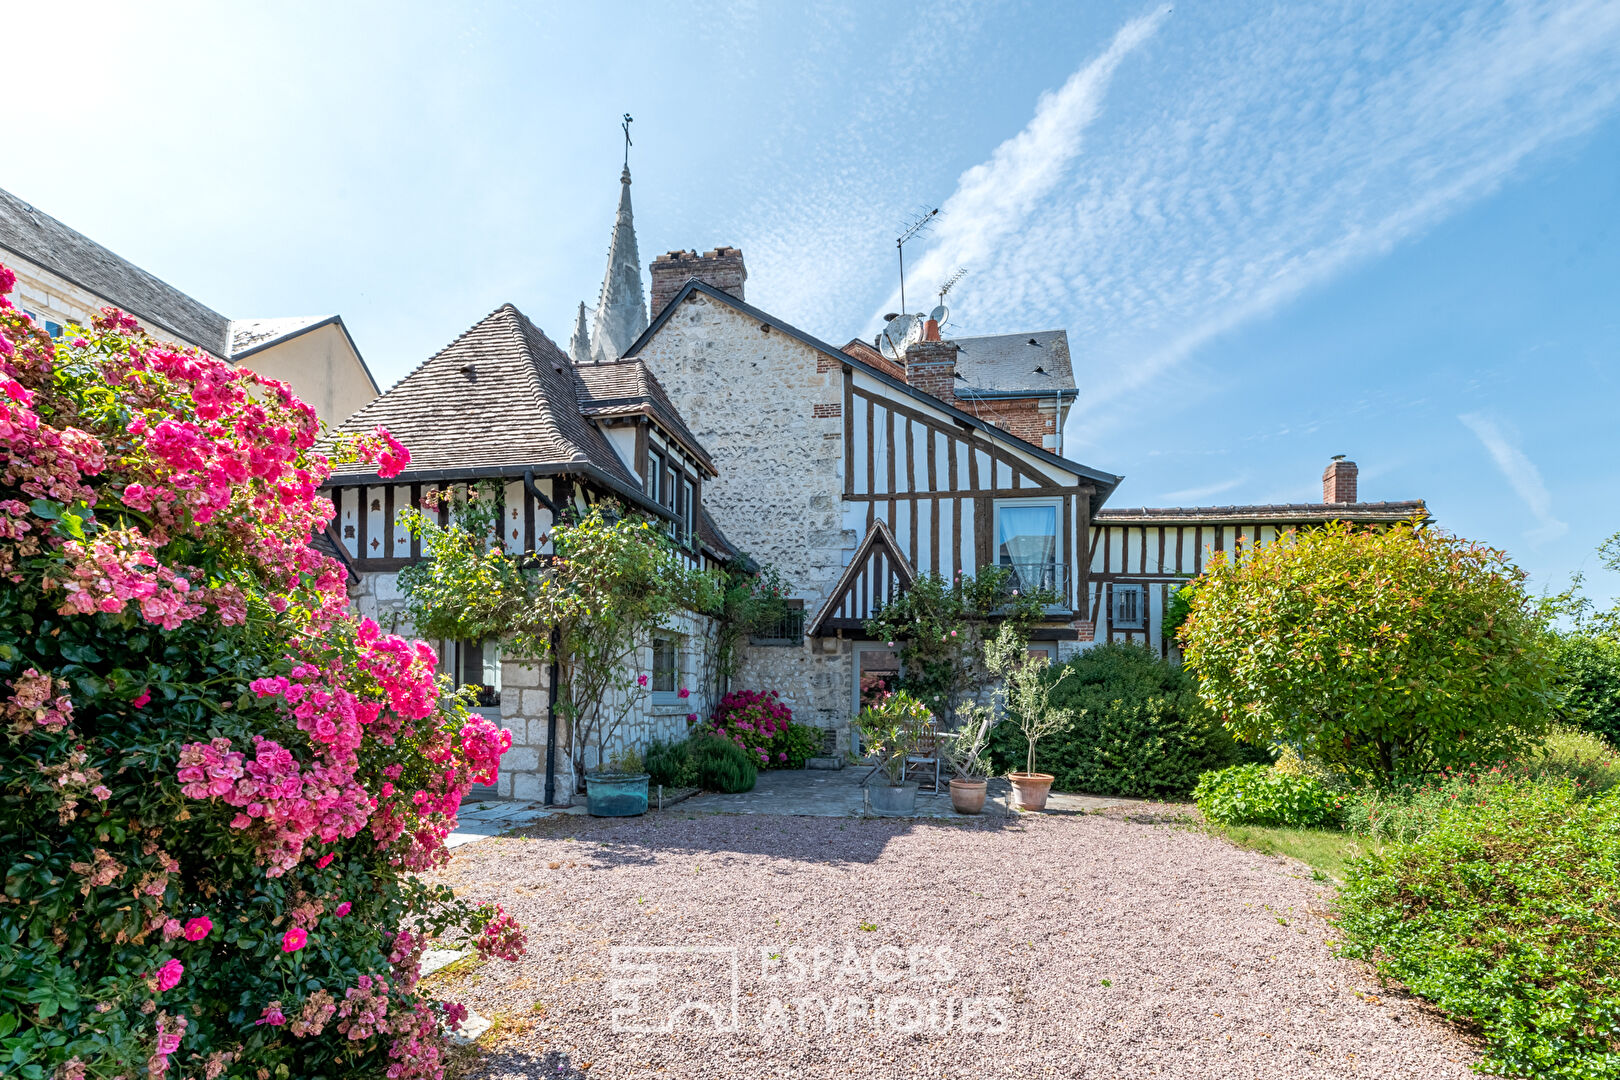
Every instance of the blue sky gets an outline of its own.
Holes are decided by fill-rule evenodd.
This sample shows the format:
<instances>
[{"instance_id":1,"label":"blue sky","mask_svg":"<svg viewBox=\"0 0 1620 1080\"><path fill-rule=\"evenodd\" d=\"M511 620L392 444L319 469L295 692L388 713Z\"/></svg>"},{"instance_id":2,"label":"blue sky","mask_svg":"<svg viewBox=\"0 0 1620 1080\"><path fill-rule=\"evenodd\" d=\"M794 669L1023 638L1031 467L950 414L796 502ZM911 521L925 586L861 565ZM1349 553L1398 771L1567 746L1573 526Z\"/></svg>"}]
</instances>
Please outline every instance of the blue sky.
<instances>
[{"instance_id":1,"label":"blue sky","mask_svg":"<svg viewBox=\"0 0 1620 1080\"><path fill-rule=\"evenodd\" d=\"M233 317L341 312L380 381L391 382L501 302L513 301L564 342L577 301L596 298L617 189L620 112L635 114L634 195L643 261L668 248L737 244L747 255L749 300L835 343L870 331L896 303L893 236L917 206L946 210L909 259L912 296L966 265L952 304L959 334L1067 327L1083 392L1066 435L1071 456L1127 476L1119 505L1315 501L1328 455L1347 452L1361 464L1364 499L1426 498L1442 526L1508 549L1542 587L1595 567L1594 546L1619 527L1620 273L1620 4L1609 2L1082 5L997 2L730 4L175 4L53 4L8 14L9 59L12 114L38 141L0 148L0 184Z\"/></svg>"}]
</instances>

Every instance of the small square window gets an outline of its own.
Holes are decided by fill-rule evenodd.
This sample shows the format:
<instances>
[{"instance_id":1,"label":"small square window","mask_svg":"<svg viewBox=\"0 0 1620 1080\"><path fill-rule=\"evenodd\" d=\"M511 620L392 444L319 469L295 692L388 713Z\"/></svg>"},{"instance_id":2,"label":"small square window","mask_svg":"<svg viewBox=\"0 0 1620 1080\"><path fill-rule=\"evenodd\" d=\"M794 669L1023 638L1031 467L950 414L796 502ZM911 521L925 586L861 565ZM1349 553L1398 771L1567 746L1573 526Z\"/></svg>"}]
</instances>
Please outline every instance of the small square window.
<instances>
[{"instance_id":1,"label":"small square window","mask_svg":"<svg viewBox=\"0 0 1620 1080\"><path fill-rule=\"evenodd\" d=\"M1113 625L1120 628L1139 629L1143 627L1145 615L1144 590L1141 585L1127 585L1115 584L1113 588Z\"/></svg>"},{"instance_id":2,"label":"small square window","mask_svg":"<svg viewBox=\"0 0 1620 1080\"><path fill-rule=\"evenodd\" d=\"M652 665L651 688L656 700L662 698L673 698L677 692L677 675L679 668L679 648L677 640L672 636L658 635L653 638L652 647Z\"/></svg>"},{"instance_id":3,"label":"small square window","mask_svg":"<svg viewBox=\"0 0 1620 1080\"><path fill-rule=\"evenodd\" d=\"M473 641L462 640L453 642L453 678L457 688L470 686L476 689L480 707L492 707L500 705L501 683L501 664L498 644L495 640Z\"/></svg>"}]
</instances>

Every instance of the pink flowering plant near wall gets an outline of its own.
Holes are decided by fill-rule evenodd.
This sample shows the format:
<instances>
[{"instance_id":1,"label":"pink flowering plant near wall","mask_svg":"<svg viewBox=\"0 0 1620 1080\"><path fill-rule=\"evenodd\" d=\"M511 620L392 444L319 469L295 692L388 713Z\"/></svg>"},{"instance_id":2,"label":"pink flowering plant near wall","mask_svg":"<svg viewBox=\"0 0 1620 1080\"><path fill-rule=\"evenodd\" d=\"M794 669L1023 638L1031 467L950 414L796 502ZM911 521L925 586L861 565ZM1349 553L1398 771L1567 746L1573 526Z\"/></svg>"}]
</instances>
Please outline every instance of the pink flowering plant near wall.
<instances>
[{"instance_id":1,"label":"pink flowering plant near wall","mask_svg":"<svg viewBox=\"0 0 1620 1080\"><path fill-rule=\"evenodd\" d=\"M483 953L514 957L523 949L523 930L498 908L471 909L413 875L445 862L444 840L470 785L491 782L509 739L436 683L433 651L349 614L343 567L307 544L333 513L317 490L329 471L314 413L282 384L203 355L154 343L126 316L108 309L94 326L52 340L0 298L0 817L0 1075L30 1078L439 1077L443 1019L462 1013L418 994L419 957L433 935L470 937ZM339 449L396 476L410 455L382 431ZM13 288L12 272L0 266L0 294Z\"/></svg>"},{"instance_id":2,"label":"pink flowering plant near wall","mask_svg":"<svg viewBox=\"0 0 1620 1080\"><path fill-rule=\"evenodd\" d=\"M733 742L757 758L760 768L803 768L805 762L819 747L819 735L816 729L793 723L791 709L781 700L777 691L734 690L723 696L714 711L708 726L711 731Z\"/></svg>"}]
</instances>

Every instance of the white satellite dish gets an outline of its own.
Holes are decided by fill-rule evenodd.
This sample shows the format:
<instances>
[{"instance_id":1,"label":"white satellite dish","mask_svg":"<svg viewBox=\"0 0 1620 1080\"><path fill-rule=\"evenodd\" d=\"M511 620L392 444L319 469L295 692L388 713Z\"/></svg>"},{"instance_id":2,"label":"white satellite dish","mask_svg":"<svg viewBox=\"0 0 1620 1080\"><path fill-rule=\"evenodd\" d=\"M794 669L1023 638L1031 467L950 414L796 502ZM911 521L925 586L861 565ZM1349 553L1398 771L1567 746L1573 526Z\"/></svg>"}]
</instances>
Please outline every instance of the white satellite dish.
<instances>
[{"instance_id":1,"label":"white satellite dish","mask_svg":"<svg viewBox=\"0 0 1620 1080\"><path fill-rule=\"evenodd\" d=\"M922 339L922 316L913 314L902 314L891 320L879 335L879 347L882 354L890 360L899 363L903 361L907 347L911 344Z\"/></svg>"},{"instance_id":2,"label":"white satellite dish","mask_svg":"<svg viewBox=\"0 0 1620 1080\"><path fill-rule=\"evenodd\" d=\"M947 323L950 314L947 306L941 303L930 312L929 317L938 325L942 327Z\"/></svg>"}]
</instances>

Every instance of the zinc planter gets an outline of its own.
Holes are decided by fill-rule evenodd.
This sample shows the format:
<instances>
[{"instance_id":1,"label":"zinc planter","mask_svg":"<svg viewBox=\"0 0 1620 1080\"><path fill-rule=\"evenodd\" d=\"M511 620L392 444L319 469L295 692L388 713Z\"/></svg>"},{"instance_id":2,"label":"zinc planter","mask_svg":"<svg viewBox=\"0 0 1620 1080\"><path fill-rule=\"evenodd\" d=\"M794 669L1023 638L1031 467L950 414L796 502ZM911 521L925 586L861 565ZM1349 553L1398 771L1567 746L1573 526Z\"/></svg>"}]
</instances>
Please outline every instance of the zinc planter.
<instances>
[{"instance_id":1,"label":"zinc planter","mask_svg":"<svg viewBox=\"0 0 1620 1080\"><path fill-rule=\"evenodd\" d=\"M952 806L959 814L978 814L982 812L986 797L987 782L983 779L952 779L949 784L949 789Z\"/></svg>"},{"instance_id":2,"label":"zinc planter","mask_svg":"<svg viewBox=\"0 0 1620 1080\"><path fill-rule=\"evenodd\" d=\"M650 775L645 773L635 774L588 774L586 778L588 814L598 817L622 817L643 815L648 809L649 785Z\"/></svg>"},{"instance_id":3,"label":"zinc planter","mask_svg":"<svg viewBox=\"0 0 1620 1080\"><path fill-rule=\"evenodd\" d=\"M873 813L882 816L909 816L914 813L917 790L917 783L909 781L896 786L881 783L870 785L868 789L871 809Z\"/></svg>"},{"instance_id":4,"label":"zinc planter","mask_svg":"<svg viewBox=\"0 0 1620 1080\"><path fill-rule=\"evenodd\" d=\"M1012 786L1011 803L1014 808L1025 811L1039 811L1044 810L1054 777L1050 774L1014 772L1009 775Z\"/></svg>"}]
</instances>

